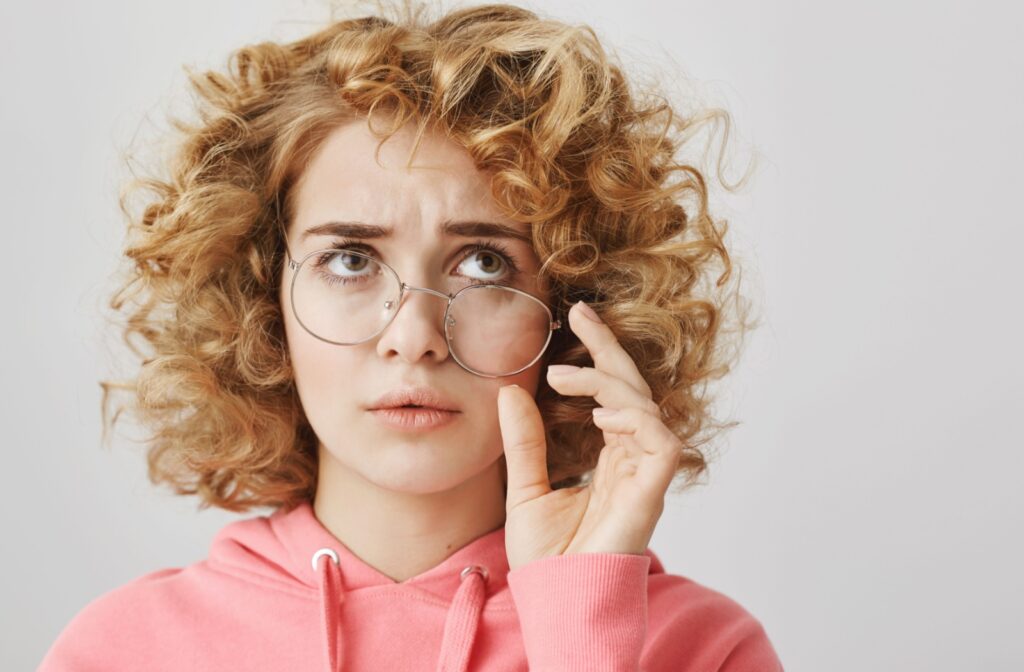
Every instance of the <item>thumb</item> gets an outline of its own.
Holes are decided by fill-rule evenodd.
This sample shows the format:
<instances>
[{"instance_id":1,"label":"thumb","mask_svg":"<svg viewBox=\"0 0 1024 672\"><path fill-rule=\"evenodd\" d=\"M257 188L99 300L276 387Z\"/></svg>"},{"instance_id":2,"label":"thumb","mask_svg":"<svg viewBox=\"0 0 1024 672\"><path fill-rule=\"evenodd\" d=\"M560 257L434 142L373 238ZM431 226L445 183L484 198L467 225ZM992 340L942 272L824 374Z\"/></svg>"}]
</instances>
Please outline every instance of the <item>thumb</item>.
<instances>
[{"instance_id":1,"label":"thumb","mask_svg":"<svg viewBox=\"0 0 1024 672\"><path fill-rule=\"evenodd\" d=\"M506 460L507 480L506 511L510 510L519 504L547 494L551 491L546 462L546 447L544 427L540 412L531 394L519 386L507 385L499 389L498 400L498 417Z\"/></svg>"}]
</instances>

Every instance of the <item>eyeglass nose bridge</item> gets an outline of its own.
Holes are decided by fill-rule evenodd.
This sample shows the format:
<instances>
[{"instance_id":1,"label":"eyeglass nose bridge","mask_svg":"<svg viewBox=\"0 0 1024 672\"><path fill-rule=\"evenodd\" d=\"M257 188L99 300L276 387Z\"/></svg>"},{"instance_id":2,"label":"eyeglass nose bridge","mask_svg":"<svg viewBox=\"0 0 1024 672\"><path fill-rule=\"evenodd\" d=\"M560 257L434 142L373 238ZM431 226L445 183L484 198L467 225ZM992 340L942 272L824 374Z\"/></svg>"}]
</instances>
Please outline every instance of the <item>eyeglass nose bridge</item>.
<instances>
[{"instance_id":1,"label":"eyeglass nose bridge","mask_svg":"<svg viewBox=\"0 0 1024 672\"><path fill-rule=\"evenodd\" d=\"M406 291L421 291L436 296L445 300L447 304L445 311L445 316L444 321L446 326L454 326L454 321L449 315L449 309L454 299L458 293L454 294L450 294L427 287L421 287L413 286L401 281L400 293L397 302L400 307L402 299L405 295ZM395 307L395 302L389 301L385 301L385 308L390 311ZM391 318L392 319L397 316L397 308Z\"/></svg>"},{"instance_id":2,"label":"eyeglass nose bridge","mask_svg":"<svg viewBox=\"0 0 1024 672\"><path fill-rule=\"evenodd\" d=\"M408 290L411 291L422 291L439 297L444 299L450 303L455 296L455 294L450 294L426 287L420 287L412 286L402 281L401 286L401 294Z\"/></svg>"}]
</instances>

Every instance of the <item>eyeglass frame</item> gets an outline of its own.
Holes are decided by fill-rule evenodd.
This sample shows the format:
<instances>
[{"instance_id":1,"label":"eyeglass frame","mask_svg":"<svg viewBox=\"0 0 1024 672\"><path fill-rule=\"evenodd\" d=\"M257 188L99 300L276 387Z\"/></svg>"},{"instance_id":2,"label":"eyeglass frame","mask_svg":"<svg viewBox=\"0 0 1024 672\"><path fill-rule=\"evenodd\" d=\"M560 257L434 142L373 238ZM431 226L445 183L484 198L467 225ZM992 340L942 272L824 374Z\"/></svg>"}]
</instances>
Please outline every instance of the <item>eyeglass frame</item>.
<instances>
[{"instance_id":1,"label":"eyeglass frame","mask_svg":"<svg viewBox=\"0 0 1024 672\"><path fill-rule=\"evenodd\" d=\"M340 346L358 345L369 341L383 333L394 320L402 306L406 291L421 291L447 300L443 321L445 338L449 354L463 369L475 375L487 378L500 378L518 374L532 366L542 357L549 347L554 331L561 328L563 322L559 319L555 319L551 309L544 301L530 293L511 286L494 284L475 284L466 286L451 294L426 287L418 287L409 285L402 280L396 270L385 262L358 251L341 248L325 248L308 253L297 263L285 244L289 268L293 271L289 294L293 314L300 325L312 336L327 343ZM351 343L343 343L329 340L318 335L305 325L299 316L295 305L294 294L298 272L308 259L318 254L322 254L327 252L343 252L365 258L386 268L399 283L399 295L397 299L397 307L380 329L367 338ZM539 304L547 312L549 327L546 339L538 354L526 365L513 372L495 375L482 373L473 369L459 359L452 345L449 328L454 322L449 315L452 305L457 297L464 292L476 288L509 290L530 298Z\"/></svg>"}]
</instances>

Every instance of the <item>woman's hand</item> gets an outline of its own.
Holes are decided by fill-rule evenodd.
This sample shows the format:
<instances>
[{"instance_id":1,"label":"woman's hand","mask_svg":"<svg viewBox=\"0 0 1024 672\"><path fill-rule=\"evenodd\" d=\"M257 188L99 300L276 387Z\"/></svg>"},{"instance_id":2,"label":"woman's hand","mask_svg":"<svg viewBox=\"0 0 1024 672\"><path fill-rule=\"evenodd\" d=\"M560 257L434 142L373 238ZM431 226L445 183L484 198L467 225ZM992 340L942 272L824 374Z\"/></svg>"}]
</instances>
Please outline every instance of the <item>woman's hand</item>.
<instances>
[{"instance_id":1,"label":"woman's hand","mask_svg":"<svg viewBox=\"0 0 1024 672\"><path fill-rule=\"evenodd\" d=\"M551 490L547 469L545 435L541 415L532 395L518 386L501 387L498 398L499 420L508 472L505 532L510 569L553 555L580 553L644 553L664 508L664 497L677 468L682 443L663 423L646 381L606 324L586 316L591 309L581 302L573 306L569 313L570 326L590 352L595 366L562 373L549 366L548 382L559 394L592 396L604 408L615 412L602 417L595 408L594 423L604 431L604 443L590 485Z\"/></svg>"}]
</instances>

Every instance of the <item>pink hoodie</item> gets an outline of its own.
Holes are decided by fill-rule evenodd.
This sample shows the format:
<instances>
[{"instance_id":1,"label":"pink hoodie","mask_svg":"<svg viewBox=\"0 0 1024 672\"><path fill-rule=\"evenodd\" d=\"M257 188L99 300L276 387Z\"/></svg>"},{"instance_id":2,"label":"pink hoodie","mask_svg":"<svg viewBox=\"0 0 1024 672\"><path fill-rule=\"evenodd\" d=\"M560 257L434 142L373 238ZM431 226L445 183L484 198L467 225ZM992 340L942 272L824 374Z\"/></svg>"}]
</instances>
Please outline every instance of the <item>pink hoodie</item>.
<instances>
[{"instance_id":1,"label":"pink hoodie","mask_svg":"<svg viewBox=\"0 0 1024 672\"><path fill-rule=\"evenodd\" d=\"M216 533L207 559L183 568L166 568L142 576L91 601L63 629L38 668L41 672L159 671L350 671L463 670L555 672L584 671L771 672L783 669L761 623L731 598L686 578L665 573L659 558L649 549L643 554L582 554L549 557L509 571L502 527L480 536L425 573L397 583L358 558L321 525L308 501L291 510L232 522Z\"/></svg>"}]
</instances>

